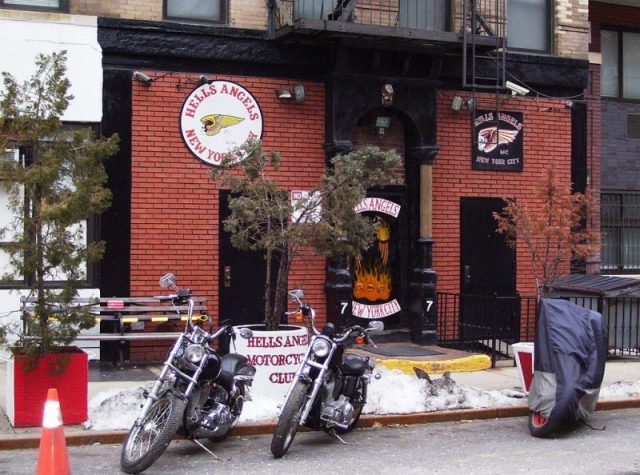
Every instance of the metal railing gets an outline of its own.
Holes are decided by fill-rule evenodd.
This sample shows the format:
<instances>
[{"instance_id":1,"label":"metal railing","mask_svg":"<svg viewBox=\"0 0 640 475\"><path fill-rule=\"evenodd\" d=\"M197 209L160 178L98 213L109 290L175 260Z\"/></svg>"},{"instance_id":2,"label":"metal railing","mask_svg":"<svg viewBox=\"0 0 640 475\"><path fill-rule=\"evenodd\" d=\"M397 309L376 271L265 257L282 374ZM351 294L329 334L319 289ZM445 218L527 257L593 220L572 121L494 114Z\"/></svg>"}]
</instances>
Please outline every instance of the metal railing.
<instances>
[{"instance_id":1,"label":"metal railing","mask_svg":"<svg viewBox=\"0 0 640 475\"><path fill-rule=\"evenodd\" d=\"M631 297L583 296L573 297L564 297L569 301L586 308L597 311L602 314L607 325L608 335L608 353L610 357L623 356L640 356L640 297Z\"/></svg>"},{"instance_id":2,"label":"metal railing","mask_svg":"<svg viewBox=\"0 0 640 475\"><path fill-rule=\"evenodd\" d=\"M498 359L512 358L511 345L517 342L535 342L537 307L537 297L533 296L492 297L443 292L437 292L437 344L446 347L453 347L471 351L485 352L491 356L493 367ZM628 356L635 357L640 356L640 297L572 296L561 297L580 306L597 311L603 315L608 331L608 357Z\"/></svg>"},{"instance_id":3,"label":"metal railing","mask_svg":"<svg viewBox=\"0 0 640 475\"><path fill-rule=\"evenodd\" d=\"M438 345L476 351L487 352L491 357L493 367L498 359L512 358L510 345L520 341L533 341L535 336L535 324L537 309L537 297L516 296L491 296L471 295L443 292L437 292L437 335Z\"/></svg>"},{"instance_id":4,"label":"metal railing","mask_svg":"<svg viewBox=\"0 0 640 475\"><path fill-rule=\"evenodd\" d=\"M276 29L291 24L301 19L312 20L323 20L354 23L365 25L438 31L447 31L451 13L449 0L274 0L274 10L276 17Z\"/></svg>"}]
</instances>

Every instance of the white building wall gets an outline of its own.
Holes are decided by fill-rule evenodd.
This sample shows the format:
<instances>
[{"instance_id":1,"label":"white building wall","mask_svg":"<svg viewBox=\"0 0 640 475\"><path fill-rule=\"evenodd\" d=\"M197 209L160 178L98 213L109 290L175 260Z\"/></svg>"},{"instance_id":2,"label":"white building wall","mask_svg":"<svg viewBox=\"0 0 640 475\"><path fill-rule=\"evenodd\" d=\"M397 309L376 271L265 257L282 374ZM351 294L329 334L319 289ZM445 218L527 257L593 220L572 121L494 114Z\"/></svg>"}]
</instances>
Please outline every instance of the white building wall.
<instances>
[{"instance_id":1,"label":"white building wall","mask_svg":"<svg viewBox=\"0 0 640 475\"><path fill-rule=\"evenodd\" d=\"M62 118L65 122L99 123L102 118L102 52L97 39L97 17L9 10L0 10L0 71L9 71L20 83L32 76L36 54L67 50L67 77L71 83L70 92L74 97ZM20 325L20 296L26 294L26 291L0 289L0 324L11 323ZM6 207L6 190L0 185L0 204L0 223L5 225L11 221L10 211ZM79 345L89 351L91 356L99 358L99 341L83 342ZM99 289L84 289L79 292L79 297L100 297ZM8 270L5 254L0 261L0 274L5 274ZM99 325L82 333L99 333ZM0 81L0 92L3 87Z\"/></svg>"},{"instance_id":2,"label":"white building wall","mask_svg":"<svg viewBox=\"0 0 640 475\"><path fill-rule=\"evenodd\" d=\"M74 97L63 117L63 121L96 123L102 120L102 53L97 38L97 17L5 10L0 10L0 71L10 72L20 82L30 77L33 72L35 57L40 53L49 53L62 50L67 50L67 77L71 83L70 92Z\"/></svg>"}]
</instances>

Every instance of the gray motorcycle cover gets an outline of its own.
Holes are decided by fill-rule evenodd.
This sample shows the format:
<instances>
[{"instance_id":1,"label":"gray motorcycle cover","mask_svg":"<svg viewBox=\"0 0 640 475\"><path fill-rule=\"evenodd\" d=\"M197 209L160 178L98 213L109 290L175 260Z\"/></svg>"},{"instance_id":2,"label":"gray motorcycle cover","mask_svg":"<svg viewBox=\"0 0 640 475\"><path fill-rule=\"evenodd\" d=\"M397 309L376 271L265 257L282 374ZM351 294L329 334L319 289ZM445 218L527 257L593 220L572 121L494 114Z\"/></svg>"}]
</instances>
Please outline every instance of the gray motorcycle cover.
<instances>
[{"instance_id":1,"label":"gray motorcycle cover","mask_svg":"<svg viewBox=\"0 0 640 475\"><path fill-rule=\"evenodd\" d=\"M529 428L534 436L546 436L553 432L563 430L578 420L584 420L590 416L595 409L604 372L608 344L607 339L607 329L601 314L561 299L540 299L534 355L534 375L529 394L529 409L539 422Z\"/></svg>"}]
</instances>

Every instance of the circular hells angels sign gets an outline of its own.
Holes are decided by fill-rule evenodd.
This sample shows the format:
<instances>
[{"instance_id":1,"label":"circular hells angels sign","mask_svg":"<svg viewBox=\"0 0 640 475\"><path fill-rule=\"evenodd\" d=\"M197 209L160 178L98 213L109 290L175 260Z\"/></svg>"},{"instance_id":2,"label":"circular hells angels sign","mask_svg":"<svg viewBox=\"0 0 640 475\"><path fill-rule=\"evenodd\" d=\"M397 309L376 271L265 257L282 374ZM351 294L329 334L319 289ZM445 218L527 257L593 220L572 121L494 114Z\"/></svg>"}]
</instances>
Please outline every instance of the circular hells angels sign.
<instances>
[{"instance_id":1,"label":"circular hells angels sign","mask_svg":"<svg viewBox=\"0 0 640 475\"><path fill-rule=\"evenodd\" d=\"M210 165L219 166L224 158L225 154L249 140L258 140L262 138L263 123L262 114L258 103L254 96L241 86L229 81L217 80L201 86L192 91L186 99L181 109L180 124L182 137L189 150L199 159Z\"/></svg>"}]
</instances>

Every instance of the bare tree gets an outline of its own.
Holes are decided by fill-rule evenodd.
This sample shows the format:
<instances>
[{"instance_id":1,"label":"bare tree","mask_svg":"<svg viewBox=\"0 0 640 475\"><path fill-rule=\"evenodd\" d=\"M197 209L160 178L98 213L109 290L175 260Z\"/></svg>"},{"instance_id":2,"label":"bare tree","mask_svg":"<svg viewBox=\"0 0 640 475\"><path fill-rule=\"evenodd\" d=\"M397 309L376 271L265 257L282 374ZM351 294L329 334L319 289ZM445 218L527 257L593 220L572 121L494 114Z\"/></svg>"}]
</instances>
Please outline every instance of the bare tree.
<instances>
[{"instance_id":1,"label":"bare tree","mask_svg":"<svg viewBox=\"0 0 640 475\"><path fill-rule=\"evenodd\" d=\"M569 264L572 259L583 260L597 253L599 242L599 234L588 227L588 220L591 203L591 196L579 193L571 193L569 184L560 182L554 168L550 167L544 177L538 185L532 199L526 202L505 197L506 205L501 212L492 214L498 225L497 232L507 236L509 245L515 249L517 242L524 243L528 251L538 296L549 296L553 283L560 275L565 264Z\"/></svg>"}]
</instances>

